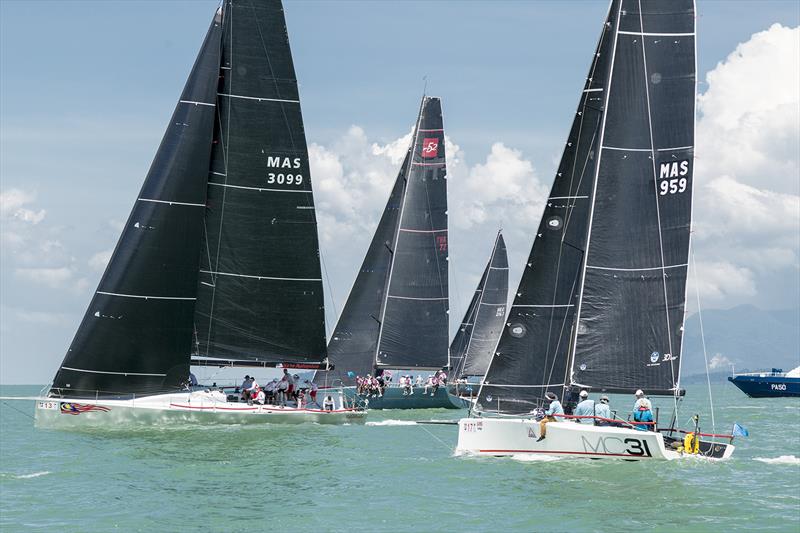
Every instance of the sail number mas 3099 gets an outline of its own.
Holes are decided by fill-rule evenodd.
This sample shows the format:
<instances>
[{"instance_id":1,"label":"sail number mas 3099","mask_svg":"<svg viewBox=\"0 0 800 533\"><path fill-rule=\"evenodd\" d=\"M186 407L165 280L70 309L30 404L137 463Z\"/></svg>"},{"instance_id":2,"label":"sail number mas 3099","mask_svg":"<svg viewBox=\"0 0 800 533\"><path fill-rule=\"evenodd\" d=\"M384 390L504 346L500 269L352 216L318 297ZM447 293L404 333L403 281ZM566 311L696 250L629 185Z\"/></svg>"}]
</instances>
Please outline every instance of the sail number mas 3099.
<instances>
[{"instance_id":1,"label":"sail number mas 3099","mask_svg":"<svg viewBox=\"0 0 800 533\"><path fill-rule=\"evenodd\" d=\"M291 171L292 170L301 168L301 158L297 157L293 158L276 156L267 156L267 166L272 170L276 170L267 172L267 184L272 185L276 184L281 185L301 185L303 182L303 175L299 173L287 172L284 169Z\"/></svg>"},{"instance_id":2,"label":"sail number mas 3099","mask_svg":"<svg viewBox=\"0 0 800 533\"><path fill-rule=\"evenodd\" d=\"M659 195L682 193L687 189L688 181L687 175L689 171L689 160L677 161L661 163L659 167Z\"/></svg>"}]
</instances>

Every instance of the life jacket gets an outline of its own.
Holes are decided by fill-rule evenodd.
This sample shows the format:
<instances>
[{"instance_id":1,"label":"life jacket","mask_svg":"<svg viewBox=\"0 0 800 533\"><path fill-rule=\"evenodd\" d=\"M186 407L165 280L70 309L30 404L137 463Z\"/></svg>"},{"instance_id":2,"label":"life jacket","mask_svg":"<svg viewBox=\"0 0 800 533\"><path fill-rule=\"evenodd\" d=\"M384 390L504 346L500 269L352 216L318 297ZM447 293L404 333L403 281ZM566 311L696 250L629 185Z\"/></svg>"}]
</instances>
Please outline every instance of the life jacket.
<instances>
[{"instance_id":1,"label":"life jacket","mask_svg":"<svg viewBox=\"0 0 800 533\"><path fill-rule=\"evenodd\" d=\"M685 435L683 446L685 453L692 454L699 454L699 438L693 433L691 432Z\"/></svg>"}]
</instances>

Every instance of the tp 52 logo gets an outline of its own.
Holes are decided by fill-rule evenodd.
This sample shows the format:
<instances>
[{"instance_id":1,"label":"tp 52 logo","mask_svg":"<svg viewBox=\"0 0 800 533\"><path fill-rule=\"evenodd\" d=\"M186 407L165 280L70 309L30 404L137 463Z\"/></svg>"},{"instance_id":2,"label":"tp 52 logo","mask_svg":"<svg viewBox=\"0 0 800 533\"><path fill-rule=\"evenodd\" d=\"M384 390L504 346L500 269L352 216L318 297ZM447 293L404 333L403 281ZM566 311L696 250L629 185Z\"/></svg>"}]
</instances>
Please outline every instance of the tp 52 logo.
<instances>
[{"instance_id":1,"label":"tp 52 logo","mask_svg":"<svg viewBox=\"0 0 800 533\"><path fill-rule=\"evenodd\" d=\"M423 158L433 158L437 157L438 153L439 138L424 138L422 145L421 154Z\"/></svg>"}]
</instances>

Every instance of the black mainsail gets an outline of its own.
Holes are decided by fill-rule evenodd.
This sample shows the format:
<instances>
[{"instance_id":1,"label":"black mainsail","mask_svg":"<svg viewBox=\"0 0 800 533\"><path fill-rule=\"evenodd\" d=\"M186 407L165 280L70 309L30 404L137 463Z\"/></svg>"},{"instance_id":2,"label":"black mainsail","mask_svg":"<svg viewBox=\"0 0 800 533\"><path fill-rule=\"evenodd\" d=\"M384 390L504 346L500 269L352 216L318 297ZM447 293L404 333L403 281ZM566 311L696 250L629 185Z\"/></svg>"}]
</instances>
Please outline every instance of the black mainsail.
<instances>
[{"instance_id":1,"label":"black mainsail","mask_svg":"<svg viewBox=\"0 0 800 533\"><path fill-rule=\"evenodd\" d=\"M468 308L450 347L451 366L455 377L474 376L483 376L490 362L506 320L506 307L508 296L508 263L506 249L502 233L498 232L491 255Z\"/></svg>"},{"instance_id":2,"label":"black mainsail","mask_svg":"<svg viewBox=\"0 0 800 533\"><path fill-rule=\"evenodd\" d=\"M326 357L323 296L317 230L305 136L296 79L281 2L241 0L226 5L215 140L208 180L208 206L205 217L195 318L195 360L218 359L252 362L291 362L320 361Z\"/></svg>"},{"instance_id":3,"label":"black mainsail","mask_svg":"<svg viewBox=\"0 0 800 533\"><path fill-rule=\"evenodd\" d=\"M545 210L513 305L480 394L480 402L485 409L524 413L540 403L547 390L560 395L573 386L616 392L630 392L641 387L651 394L672 394L677 392L691 211L695 77L694 10L692 0L645 1L613 0L608 14Z\"/></svg>"},{"instance_id":4,"label":"black mainsail","mask_svg":"<svg viewBox=\"0 0 800 533\"><path fill-rule=\"evenodd\" d=\"M191 352L211 358L280 363L320 362L326 356L323 300L315 217L297 87L280 0L228 0L215 16L140 193L88 309L52 385L51 393L76 397L130 394L145 395L175 389L188 379Z\"/></svg>"},{"instance_id":5,"label":"black mainsail","mask_svg":"<svg viewBox=\"0 0 800 533\"><path fill-rule=\"evenodd\" d=\"M437 369L448 365L448 241L445 142L440 98L423 97L411 144L379 224L335 329L328 349L330 361L336 366L332 378L352 386L355 375L371 374L376 367ZM324 381L326 377L318 374L317 381Z\"/></svg>"}]
</instances>

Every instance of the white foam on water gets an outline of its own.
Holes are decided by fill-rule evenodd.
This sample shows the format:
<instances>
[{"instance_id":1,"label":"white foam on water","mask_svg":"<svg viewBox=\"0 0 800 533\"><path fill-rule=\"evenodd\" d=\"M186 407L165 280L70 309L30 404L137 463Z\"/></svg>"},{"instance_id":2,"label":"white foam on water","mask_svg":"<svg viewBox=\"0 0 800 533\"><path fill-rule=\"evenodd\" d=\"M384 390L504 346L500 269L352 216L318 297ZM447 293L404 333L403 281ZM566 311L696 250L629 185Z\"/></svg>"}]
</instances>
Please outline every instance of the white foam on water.
<instances>
[{"instance_id":1,"label":"white foam on water","mask_svg":"<svg viewBox=\"0 0 800 533\"><path fill-rule=\"evenodd\" d=\"M367 426L405 426L414 425L418 424L414 421L402 420L396 420L388 419L390 420L376 421L369 421L364 424Z\"/></svg>"},{"instance_id":2,"label":"white foam on water","mask_svg":"<svg viewBox=\"0 0 800 533\"><path fill-rule=\"evenodd\" d=\"M29 474L24 474L16 475L12 476L17 479L25 479L34 478L50 474L52 472L46 471L40 471L42 472L37 472Z\"/></svg>"},{"instance_id":3,"label":"white foam on water","mask_svg":"<svg viewBox=\"0 0 800 533\"><path fill-rule=\"evenodd\" d=\"M770 464L779 464L800 465L800 458L793 455L784 455L774 458L768 458L758 457L754 458L754 460Z\"/></svg>"},{"instance_id":4,"label":"white foam on water","mask_svg":"<svg viewBox=\"0 0 800 533\"><path fill-rule=\"evenodd\" d=\"M563 458L555 456L540 454L516 454L511 456L511 459L516 461L523 462L549 462L561 460Z\"/></svg>"}]
</instances>

